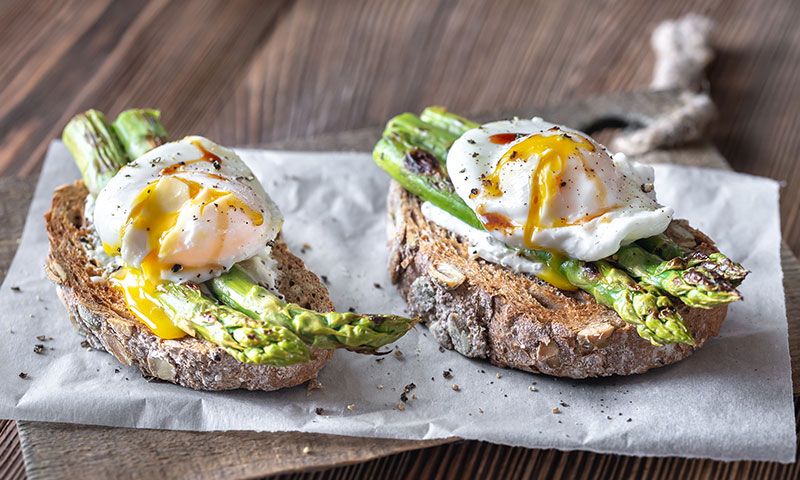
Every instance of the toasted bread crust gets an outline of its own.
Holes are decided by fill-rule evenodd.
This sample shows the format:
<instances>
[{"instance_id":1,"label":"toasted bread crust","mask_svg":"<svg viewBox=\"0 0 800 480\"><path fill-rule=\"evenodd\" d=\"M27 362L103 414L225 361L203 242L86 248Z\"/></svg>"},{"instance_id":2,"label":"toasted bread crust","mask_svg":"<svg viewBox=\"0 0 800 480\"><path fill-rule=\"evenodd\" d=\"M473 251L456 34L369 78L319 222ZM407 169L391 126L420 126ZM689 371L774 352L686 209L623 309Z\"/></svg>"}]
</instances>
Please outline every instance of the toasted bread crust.
<instances>
[{"instance_id":1,"label":"toasted bread crust","mask_svg":"<svg viewBox=\"0 0 800 480\"><path fill-rule=\"evenodd\" d=\"M420 210L420 201L394 182L388 196L389 271L392 279L406 299L412 312L420 316L439 343L468 357L487 359L495 365L562 377L578 378L634 374L676 362L690 355L695 349L683 343L656 347L638 336L634 328L624 322L610 309L598 304L585 292L565 292L535 278L515 273L489 262L469 257L467 246L454 235L425 219ZM700 348L710 337L718 334L727 311L725 305L708 310L689 308L681 304L679 310ZM712 240L682 221L676 221L674 226L694 243L693 247L714 252Z\"/></svg>"},{"instance_id":2,"label":"toasted bread crust","mask_svg":"<svg viewBox=\"0 0 800 480\"><path fill-rule=\"evenodd\" d=\"M313 349L311 361L287 367L278 367L240 363L221 348L206 341L188 336L178 340L165 340L155 335L129 312L121 293L105 282L91 279L100 273L87 256L81 240L89 233L84 227L84 205L87 191L81 182L59 187L54 194L50 211L45 214L46 227L50 241L50 250L46 265L48 276L56 283L58 295L66 307L73 325L88 341L93 348L109 352L122 363L138 367L146 378L157 378L199 390L214 390L243 389L268 391L298 385L316 377L317 373L332 356L333 351ZM278 281L278 288L288 301L322 311L331 311L333 306L326 289L315 275L306 269L302 261L289 252L284 242L279 239L272 250L281 272Z\"/></svg>"}]
</instances>

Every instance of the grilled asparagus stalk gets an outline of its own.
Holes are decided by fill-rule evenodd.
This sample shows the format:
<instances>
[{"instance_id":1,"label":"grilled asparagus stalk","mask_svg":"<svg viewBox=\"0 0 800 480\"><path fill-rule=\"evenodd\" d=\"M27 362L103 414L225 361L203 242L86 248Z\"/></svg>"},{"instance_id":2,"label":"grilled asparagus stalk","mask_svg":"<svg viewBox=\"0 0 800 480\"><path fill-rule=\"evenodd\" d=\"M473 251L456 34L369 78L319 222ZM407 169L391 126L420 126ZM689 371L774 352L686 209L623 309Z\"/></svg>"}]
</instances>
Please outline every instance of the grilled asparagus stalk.
<instances>
[{"instance_id":1,"label":"grilled asparagus stalk","mask_svg":"<svg viewBox=\"0 0 800 480\"><path fill-rule=\"evenodd\" d=\"M310 360L310 351L307 345L289 329L280 325L263 324L234 309L217 303L204 295L195 287L166 282L162 293L156 297L160 305L168 312L174 324L191 335L196 334L205 339L224 348L228 353L241 362L279 366L286 366Z\"/></svg>"},{"instance_id":2,"label":"grilled asparagus stalk","mask_svg":"<svg viewBox=\"0 0 800 480\"><path fill-rule=\"evenodd\" d=\"M691 265L683 261L680 257L666 261L636 245L622 246L614 257L624 269L643 282L661 289L669 294L679 298L686 305L699 308L710 308L742 299L741 295L736 291L734 286L725 280L717 276L702 263Z\"/></svg>"},{"instance_id":3,"label":"grilled asparagus stalk","mask_svg":"<svg viewBox=\"0 0 800 480\"><path fill-rule=\"evenodd\" d=\"M81 173L84 183L91 194L96 195L116 173L123 166L128 162L127 155L114 130L108 123L103 113L95 110L90 110L75 116L65 127L62 136L62 140L72 156Z\"/></svg>"},{"instance_id":4,"label":"grilled asparagus stalk","mask_svg":"<svg viewBox=\"0 0 800 480\"><path fill-rule=\"evenodd\" d=\"M662 234L636 241L636 243L647 251L665 260L673 261L672 268L687 268L700 267L706 272L718 279L724 280L734 287L740 285L749 272L749 271L723 254L718 252L707 255L703 252L686 250L665 234Z\"/></svg>"},{"instance_id":5,"label":"grilled asparagus stalk","mask_svg":"<svg viewBox=\"0 0 800 480\"><path fill-rule=\"evenodd\" d=\"M160 120L160 111L151 109L130 109L120 113L113 123L112 127L131 161L137 158L148 151L161 145L168 141L168 135Z\"/></svg>"},{"instance_id":6,"label":"grilled asparagus stalk","mask_svg":"<svg viewBox=\"0 0 800 480\"><path fill-rule=\"evenodd\" d=\"M352 313L316 312L282 300L264 287L254 283L241 267L234 266L230 271L208 282L214 294L226 304L260 321L266 325L281 325L291 330L311 346L328 349L342 348L363 353L373 353L378 348L393 342L403 336L416 321L393 315L368 315Z\"/></svg>"}]
</instances>

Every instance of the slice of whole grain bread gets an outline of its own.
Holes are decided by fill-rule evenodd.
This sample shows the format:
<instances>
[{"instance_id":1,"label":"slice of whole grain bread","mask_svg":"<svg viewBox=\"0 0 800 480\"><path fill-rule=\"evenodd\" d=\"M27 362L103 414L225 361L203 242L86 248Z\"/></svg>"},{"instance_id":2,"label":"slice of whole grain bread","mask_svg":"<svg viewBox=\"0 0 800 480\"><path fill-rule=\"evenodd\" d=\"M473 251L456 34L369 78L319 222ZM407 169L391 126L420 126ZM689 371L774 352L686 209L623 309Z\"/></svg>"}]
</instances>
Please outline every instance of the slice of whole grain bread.
<instances>
[{"instance_id":1,"label":"slice of whole grain bread","mask_svg":"<svg viewBox=\"0 0 800 480\"><path fill-rule=\"evenodd\" d=\"M412 312L420 317L441 345L468 357L486 359L495 365L563 377L579 378L640 373L681 360L693 352L694 348L683 343L656 347L637 335L634 327L622 321L614 311L599 304L587 293L562 291L532 276L518 274L478 258L470 258L467 245L452 233L427 221L420 211L420 200L393 182L388 197L389 270L392 279L406 299ZM690 308L676 301L679 311L700 348L710 337L718 334L727 311L726 305L709 310ZM674 221L667 233L685 246L710 252L716 251L710 239L683 221Z\"/></svg>"},{"instance_id":2,"label":"slice of whole grain bread","mask_svg":"<svg viewBox=\"0 0 800 480\"><path fill-rule=\"evenodd\" d=\"M334 353L330 350L312 349L312 359L305 363L284 367L240 363L219 347L204 340L189 336L176 340L165 340L157 336L130 313L120 292L103 280L96 280L101 271L87 255L83 244L90 233L84 226L84 205L87 191L81 182L59 187L54 194L50 211L44 214L50 245L46 268L49 277L56 283L58 295L66 307L74 327L84 336L93 348L109 352L123 364L137 366L146 378L157 378L195 389L206 390L246 389L268 391L297 385L314 378ZM280 238L271 250L279 268L278 288L288 301L320 311L331 311L333 306L326 289L315 274L306 269L302 261L291 253Z\"/></svg>"}]
</instances>

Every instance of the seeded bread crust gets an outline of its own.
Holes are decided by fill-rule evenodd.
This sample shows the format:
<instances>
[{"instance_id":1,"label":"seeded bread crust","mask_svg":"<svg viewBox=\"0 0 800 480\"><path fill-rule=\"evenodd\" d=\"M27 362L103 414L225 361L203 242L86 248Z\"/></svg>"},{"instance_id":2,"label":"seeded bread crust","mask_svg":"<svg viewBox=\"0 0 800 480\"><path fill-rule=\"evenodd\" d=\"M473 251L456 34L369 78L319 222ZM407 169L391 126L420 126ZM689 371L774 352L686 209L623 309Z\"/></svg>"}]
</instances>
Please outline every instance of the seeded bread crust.
<instances>
[{"instance_id":1,"label":"seeded bread crust","mask_svg":"<svg viewBox=\"0 0 800 480\"><path fill-rule=\"evenodd\" d=\"M129 312L121 293L104 281L92 281L101 272L87 256L81 240L89 233L84 226L84 205L87 191L81 182L59 187L54 194L50 211L44 214L50 245L46 268L49 278L56 283L58 295L66 307L73 325L86 339L93 348L109 352L123 364L137 366L145 378L157 378L197 390L218 390L241 389L270 391L298 385L315 378L318 372L333 355L331 350L312 349L312 359L308 362L286 367L246 364L236 360L221 348L206 341L188 336L177 340L165 340L155 335ZM302 261L291 253L280 238L272 250L280 271L277 287L288 301L320 311L331 311L333 306L326 289L315 274L306 269Z\"/></svg>"},{"instance_id":2,"label":"seeded bread crust","mask_svg":"<svg viewBox=\"0 0 800 480\"><path fill-rule=\"evenodd\" d=\"M418 199L393 182L388 197L389 270L392 280L406 299L412 313L420 316L440 345L472 358L486 359L498 366L561 377L579 378L635 374L682 360L695 350L684 343L656 347L638 336L634 328L620 319L614 311L597 303L587 293L562 291L531 276L516 274L500 266L469 256L468 246L447 230L428 222L422 214ZM700 348L710 338L718 334L727 312L726 305L709 310L690 308L680 304L679 311ZM684 246L709 252L717 251L710 239L681 220L675 220L667 233Z\"/></svg>"}]
</instances>

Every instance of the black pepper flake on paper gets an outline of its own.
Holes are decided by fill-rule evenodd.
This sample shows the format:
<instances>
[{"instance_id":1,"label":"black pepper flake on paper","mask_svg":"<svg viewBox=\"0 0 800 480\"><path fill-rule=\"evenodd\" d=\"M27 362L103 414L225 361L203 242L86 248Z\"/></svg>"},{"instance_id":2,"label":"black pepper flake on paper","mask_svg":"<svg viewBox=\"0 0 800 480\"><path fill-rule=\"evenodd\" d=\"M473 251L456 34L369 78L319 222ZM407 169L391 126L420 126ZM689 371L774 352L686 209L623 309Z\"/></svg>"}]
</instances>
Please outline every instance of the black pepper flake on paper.
<instances>
[{"instance_id":1,"label":"black pepper flake on paper","mask_svg":"<svg viewBox=\"0 0 800 480\"><path fill-rule=\"evenodd\" d=\"M632 418L629 418L625 421L628 422L632 422Z\"/></svg>"},{"instance_id":2,"label":"black pepper flake on paper","mask_svg":"<svg viewBox=\"0 0 800 480\"><path fill-rule=\"evenodd\" d=\"M315 410L315 414L318 415L323 415L324 413L324 409L321 407L316 407Z\"/></svg>"},{"instance_id":3,"label":"black pepper flake on paper","mask_svg":"<svg viewBox=\"0 0 800 480\"><path fill-rule=\"evenodd\" d=\"M348 310L348 312L355 313L356 311L357 310L353 307L349 307Z\"/></svg>"},{"instance_id":4,"label":"black pepper flake on paper","mask_svg":"<svg viewBox=\"0 0 800 480\"><path fill-rule=\"evenodd\" d=\"M476 144L475 140L471 139L469 139L466 141L470 144L474 144L472 145Z\"/></svg>"},{"instance_id":5,"label":"black pepper flake on paper","mask_svg":"<svg viewBox=\"0 0 800 480\"><path fill-rule=\"evenodd\" d=\"M442 374L444 379L449 379L453 378L453 376L452 371L448 369L449 370L444 370Z\"/></svg>"},{"instance_id":6,"label":"black pepper flake on paper","mask_svg":"<svg viewBox=\"0 0 800 480\"><path fill-rule=\"evenodd\" d=\"M33 352L37 354L44 354L44 345L42 344L36 344L35 346L34 344Z\"/></svg>"},{"instance_id":7,"label":"black pepper flake on paper","mask_svg":"<svg viewBox=\"0 0 800 480\"><path fill-rule=\"evenodd\" d=\"M569 407L569 404L565 403L567 402L560 401L559 404L563 407Z\"/></svg>"},{"instance_id":8,"label":"black pepper flake on paper","mask_svg":"<svg viewBox=\"0 0 800 480\"><path fill-rule=\"evenodd\" d=\"M382 289L382 288L381 284L376 282L376 283L373 284L374 288L378 289Z\"/></svg>"},{"instance_id":9,"label":"black pepper flake on paper","mask_svg":"<svg viewBox=\"0 0 800 480\"><path fill-rule=\"evenodd\" d=\"M21 288L18 286L11 286L10 289L15 292L18 293L22 292L21 291Z\"/></svg>"},{"instance_id":10,"label":"black pepper flake on paper","mask_svg":"<svg viewBox=\"0 0 800 480\"><path fill-rule=\"evenodd\" d=\"M414 390L416 386L413 382L404 386L403 391L401 395L401 399L404 403L405 402L409 399L407 399L407 394ZM416 398L415 396L412 398Z\"/></svg>"},{"instance_id":11,"label":"black pepper flake on paper","mask_svg":"<svg viewBox=\"0 0 800 480\"><path fill-rule=\"evenodd\" d=\"M221 164L219 160L214 160L213 162L212 160L212 165L216 170L220 170L221 168Z\"/></svg>"},{"instance_id":12,"label":"black pepper flake on paper","mask_svg":"<svg viewBox=\"0 0 800 480\"><path fill-rule=\"evenodd\" d=\"M27 373L25 372L20 372L19 374L19 378L23 379L27 379L29 377Z\"/></svg>"},{"instance_id":13,"label":"black pepper flake on paper","mask_svg":"<svg viewBox=\"0 0 800 480\"><path fill-rule=\"evenodd\" d=\"M326 275L321 275L321 280L327 285L329 283L328 278Z\"/></svg>"}]
</instances>

